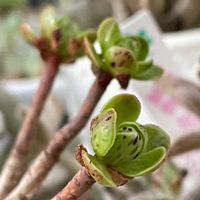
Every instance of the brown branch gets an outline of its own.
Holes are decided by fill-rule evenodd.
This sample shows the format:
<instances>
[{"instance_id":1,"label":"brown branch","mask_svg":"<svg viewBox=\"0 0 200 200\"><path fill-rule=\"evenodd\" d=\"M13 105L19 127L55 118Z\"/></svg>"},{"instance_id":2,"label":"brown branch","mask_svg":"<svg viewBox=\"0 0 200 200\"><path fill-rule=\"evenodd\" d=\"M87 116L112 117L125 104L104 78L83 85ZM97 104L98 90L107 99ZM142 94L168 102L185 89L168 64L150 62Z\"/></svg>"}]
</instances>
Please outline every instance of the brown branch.
<instances>
[{"instance_id":1,"label":"brown branch","mask_svg":"<svg viewBox=\"0 0 200 200\"><path fill-rule=\"evenodd\" d=\"M34 163L27 172L21 180L18 186L14 190L5 200L15 200L30 199L40 186L43 180L44 180L48 173L57 161L61 153L69 142L73 139L86 124L89 118L100 98L104 92L108 84L110 83L111 79L110 75L104 74L102 73L97 77L92 86L87 97L76 116L66 125L57 132L52 140L45 150L40 154Z\"/></svg>"},{"instance_id":2,"label":"brown branch","mask_svg":"<svg viewBox=\"0 0 200 200\"><path fill-rule=\"evenodd\" d=\"M89 175L88 171L84 168L83 168L77 172L77 173L67 185L65 188L54 197L50 200L75 200L77 199L89 189L90 189L95 182L95 180Z\"/></svg>"},{"instance_id":3,"label":"brown branch","mask_svg":"<svg viewBox=\"0 0 200 200\"><path fill-rule=\"evenodd\" d=\"M169 155L168 156L170 157L179 155L187 152L190 151L198 149L200 149L200 133L198 130L197 132L191 133L187 135L182 137L176 141L174 143L171 147L169 151Z\"/></svg>"},{"instance_id":4,"label":"brown branch","mask_svg":"<svg viewBox=\"0 0 200 200\"><path fill-rule=\"evenodd\" d=\"M171 76L164 76L159 79L158 83L161 88L168 94L184 106L195 114L200 117L200 87L189 81L178 77L173 76L169 75Z\"/></svg>"},{"instance_id":5,"label":"brown branch","mask_svg":"<svg viewBox=\"0 0 200 200\"><path fill-rule=\"evenodd\" d=\"M200 117L200 87L189 81L178 77L173 76L169 75L171 76L163 76L158 82L160 87L172 97L177 101L195 114L199 117ZM182 137L176 141L175 142L170 149L169 153L169 157L175 156L180 154L200 148L200 135L199 131L195 131L197 132L190 133L187 135Z\"/></svg>"},{"instance_id":6,"label":"brown branch","mask_svg":"<svg viewBox=\"0 0 200 200\"><path fill-rule=\"evenodd\" d=\"M34 130L39 120L40 115L44 106L44 104L52 87L54 80L58 70L59 61L54 57L50 57L46 62L42 75L38 90L37 90L32 102L32 104L18 135L14 146L6 163L3 169L0 180L0 200L4 199L4 198L12 189L16 185L18 181L21 177L26 167L26 157L29 151L32 140L34 136Z\"/></svg>"}]
</instances>

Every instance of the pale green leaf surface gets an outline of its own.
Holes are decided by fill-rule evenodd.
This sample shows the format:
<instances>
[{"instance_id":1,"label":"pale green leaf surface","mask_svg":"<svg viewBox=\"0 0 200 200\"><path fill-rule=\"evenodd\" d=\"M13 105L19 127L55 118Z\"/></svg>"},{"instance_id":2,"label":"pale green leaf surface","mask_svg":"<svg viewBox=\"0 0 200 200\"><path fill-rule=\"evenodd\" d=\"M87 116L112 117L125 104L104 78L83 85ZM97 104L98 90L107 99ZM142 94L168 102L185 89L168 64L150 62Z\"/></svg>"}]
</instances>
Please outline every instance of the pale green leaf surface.
<instances>
[{"instance_id":1,"label":"pale green leaf surface","mask_svg":"<svg viewBox=\"0 0 200 200\"><path fill-rule=\"evenodd\" d=\"M117 115L117 127L123 122L132 122L137 120L141 111L141 105L139 101L136 96L129 94L119 94L110 99L104 106L101 111L102 112L112 108L116 111Z\"/></svg>"},{"instance_id":2,"label":"pale green leaf surface","mask_svg":"<svg viewBox=\"0 0 200 200\"><path fill-rule=\"evenodd\" d=\"M95 153L99 156L105 156L112 146L115 140L116 136L116 126L115 128L116 123L117 115L114 109L110 108L112 109L107 110L99 115L98 115L97 119L93 121L91 128L91 142Z\"/></svg>"},{"instance_id":3,"label":"pale green leaf surface","mask_svg":"<svg viewBox=\"0 0 200 200\"><path fill-rule=\"evenodd\" d=\"M89 40L89 39L85 37L84 40L85 49L87 54L91 60L94 65L99 68L100 67L102 67L104 70L104 65L101 60L100 56L97 54L95 49L93 45Z\"/></svg>"},{"instance_id":4,"label":"pale green leaf surface","mask_svg":"<svg viewBox=\"0 0 200 200\"><path fill-rule=\"evenodd\" d=\"M122 166L118 167L116 167L116 170L127 176L132 177L147 175L149 174L158 168L164 160L166 155L166 149L163 147L158 147L146 153L142 154L136 159L134 159L128 162Z\"/></svg>"},{"instance_id":5,"label":"pale green leaf surface","mask_svg":"<svg viewBox=\"0 0 200 200\"><path fill-rule=\"evenodd\" d=\"M155 66L153 66L147 70L146 71L142 73L137 73L132 75L134 76L131 76L135 79L140 80L149 80L156 79L161 77L163 73L163 69L159 67Z\"/></svg>"},{"instance_id":6,"label":"pale green leaf surface","mask_svg":"<svg viewBox=\"0 0 200 200\"><path fill-rule=\"evenodd\" d=\"M166 148L168 151L170 144L170 139L168 135L164 130L157 126L152 124L146 124L148 125L144 125L144 127L146 130L148 134L148 138L147 149L148 151L157 147L162 146Z\"/></svg>"},{"instance_id":7,"label":"pale green leaf surface","mask_svg":"<svg viewBox=\"0 0 200 200\"><path fill-rule=\"evenodd\" d=\"M109 47L113 45L120 39L121 35L119 27L115 20L112 18L107 18L107 19L103 21L103 22L100 26L97 33L97 40L98 40L103 51L104 51Z\"/></svg>"},{"instance_id":8,"label":"pale green leaf surface","mask_svg":"<svg viewBox=\"0 0 200 200\"><path fill-rule=\"evenodd\" d=\"M53 7L52 6L48 6L48 7L44 9L40 16L40 23L42 35L45 37L50 38L53 31L56 27L56 21L57 19L55 11Z\"/></svg>"}]
</instances>

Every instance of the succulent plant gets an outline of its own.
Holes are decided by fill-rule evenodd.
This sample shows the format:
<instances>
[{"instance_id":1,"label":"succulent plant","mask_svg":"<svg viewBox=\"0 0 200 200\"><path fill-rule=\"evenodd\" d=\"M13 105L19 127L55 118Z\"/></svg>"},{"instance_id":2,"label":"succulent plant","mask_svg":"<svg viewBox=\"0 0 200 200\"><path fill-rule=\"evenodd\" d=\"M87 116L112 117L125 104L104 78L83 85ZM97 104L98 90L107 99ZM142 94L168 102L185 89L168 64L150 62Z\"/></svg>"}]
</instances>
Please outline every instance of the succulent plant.
<instances>
[{"instance_id":1,"label":"succulent plant","mask_svg":"<svg viewBox=\"0 0 200 200\"><path fill-rule=\"evenodd\" d=\"M91 60L94 66L99 69L109 73L115 78L117 78L120 83L122 87L126 87L130 78L133 78L139 80L148 80L158 78L164 72L161 68L153 64L151 60L146 61L149 51L148 43L145 39L139 36L122 36L118 25L114 19L110 18L104 20L100 26L97 32L97 39L100 45L101 51L100 53L96 50L92 43L85 37L85 46L86 52Z\"/></svg>"},{"instance_id":2,"label":"succulent plant","mask_svg":"<svg viewBox=\"0 0 200 200\"><path fill-rule=\"evenodd\" d=\"M26 23L22 25L22 33L27 42L38 47L41 50L45 51L45 55L53 54L57 54L60 60L64 62L75 59L75 58L83 55L84 53L82 46L83 37L87 36L92 42L96 37L96 32L90 30L86 31L82 31L78 25L71 19L66 16L62 17L58 17L53 6L47 6L42 12L40 16L40 29L41 35L37 36L32 29L30 25Z\"/></svg>"},{"instance_id":3,"label":"succulent plant","mask_svg":"<svg viewBox=\"0 0 200 200\"><path fill-rule=\"evenodd\" d=\"M88 154L86 149L82 146L79 146L77 153L77 159L88 171L93 178L102 185L112 187L124 184L131 178L150 174L160 166L166 157L170 143L170 139L166 132L157 126L152 124L142 125L136 122L137 119L140 113L141 108L139 100L133 95L129 94L121 94L114 97L108 101L102 109L100 113L91 123L91 142L95 155Z\"/></svg>"}]
</instances>

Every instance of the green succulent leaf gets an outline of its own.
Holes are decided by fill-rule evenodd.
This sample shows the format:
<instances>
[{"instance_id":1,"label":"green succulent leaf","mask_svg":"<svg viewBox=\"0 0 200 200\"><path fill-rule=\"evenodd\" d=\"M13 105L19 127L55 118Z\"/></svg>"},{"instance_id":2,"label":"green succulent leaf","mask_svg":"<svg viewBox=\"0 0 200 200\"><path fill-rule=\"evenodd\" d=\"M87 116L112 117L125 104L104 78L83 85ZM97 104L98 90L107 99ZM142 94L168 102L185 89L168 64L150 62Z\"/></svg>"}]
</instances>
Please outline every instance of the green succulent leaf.
<instances>
[{"instance_id":1,"label":"green succulent leaf","mask_svg":"<svg viewBox=\"0 0 200 200\"><path fill-rule=\"evenodd\" d=\"M104 20L100 26L97 33L97 40L98 40L103 51L103 52L109 47L113 45L120 39L121 35L121 33L118 25L116 21L112 18L107 18L109 19Z\"/></svg>"},{"instance_id":2,"label":"green succulent leaf","mask_svg":"<svg viewBox=\"0 0 200 200\"><path fill-rule=\"evenodd\" d=\"M151 150L157 147L162 146L166 148L167 149L169 149L170 143L170 139L168 135L164 130L157 126L152 124L148 124L143 126L145 129L148 135L148 140L147 147L147 151Z\"/></svg>"},{"instance_id":3,"label":"green succulent leaf","mask_svg":"<svg viewBox=\"0 0 200 200\"><path fill-rule=\"evenodd\" d=\"M63 39L68 40L70 36L71 37L78 37L78 36L81 32L80 28L77 23L72 20L72 19L67 16L65 16L61 18L56 21L56 24L57 26L62 32Z\"/></svg>"},{"instance_id":4,"label":"green succulent leaf","mask_svg":"<svg viewBox=\"0 0 200 200\"><path fill-rule=\"evenodd\" d=\"M139 136L139 138L142 142L142 148L140 152L140 153L144 153L142 152L146 151L146 148L149 137L148 139L148 135L144 127L142 127L144 126L136 122L125 122L123 123L122 124L122 125L131 126L138 132Z\"/></svg>"},{"instance_id":5,"label":"green succulent leaf","mask_svg":"<svg viewBox=\"0 0 200 200\"><path fill-rule=\"evenodd\" d=\"M137 63L133 53L129 50L129 49L118 46L113 46L107 50L105 54L105 63L109 70L114 76L122 74L126 74L131 75L137 68Z\"/></svg>"},{"instance_id":6,"label":"green succulent leaf","mask_svg":"<svg viewBox=\"0 0 200 200\"><path fill-rule=\"evenodd\" d=\"M57 25L56 24L57 18L54 8L51 6L47 6L49 7L46 7L43 11L40 16L40 20L41 32L43 36L43 37L50 38L51 38L52 34L52 32L56 29Z\"/></svg>"},{"instance_id":7,"label":"green succulent leaf","mask_svg":"<svg viewBox=\"0 0 200 200\"><path fill-rule=\"evenodd\" d=\"M147 152L140 155L135 159L131 160L125 164L121 166L117 167L114 168L124 175L131 177L141 176L150 174L160 166L164 160L166 156L166 149L163 147L159 147Z\"/></svg>"},{"instance_id":8,"label":"green succulent leaf","mask_svg":"<svg viewBox=\"0 0 200 200\"><path fill-rule=\"evenodd\" d=\"M129 94L119 94L110 99L104 106L101 111L102 112L103 112L111 108L112 108L116 111L117 115L117 120L116 127L118 127L121 123L126 122L132 122L136 121L141 111L141 105L139 101L136 96Z\"/></svg>"},{"instance_id":9,"label":"green succulent leaf","mask_svg":"<svg viewBox=\"0 0 200 200\"><path fill-rule=\"evenodd\" d=\"M86 39L87 37L90 42L95 42L96 38L97 38L97 34L96 31L95 31L91 29L88 30L84 31L82 31L78 36L78 38L83 39L86 37Z\"/></svg>"},{"instance_id":10,"label":"green succulent leaf","mask_svg":"<svg viewBox=\"0 0 200 200\"><path fill-rule=\"evenodd\" d=\"M110 108L112 109L107 110L99 115L98 116L95 120L93 120L91 127L91 142L95 153L99 156L105 156L112 146L115 140L116 136L116 123L117 115L114 109Z\"/></svg>"},{"instance_id":11,"label":"green succulent leaf","mask_svg":"<svg viewBox=\"0 0 200 200\"><path fill-rule=\"evenodd\" d=\"M82 150L82 157L83 163L86 168L89 172L91 176L95 179L95 181L103 185L109 187L113 187L117 185L113 182L113 181L111 176L105 164L95 156L93 156L89 155L86 151Z\"/></svg>"},{"instance_id":12,"label":"green succulent leaf","mask_svg":"<svg viewBox=\"0 0 200 200\"><path fill-rule=\"evenodd\" d=\"M119 126L114 144L110 150L103 159L108 164L112 166L121 166L125 164L130 160L135 159L142 153L145 148L147 141L146 141L148 138L146 133L144 132L138 131L137 126L137 124L132 122L125 122Z\"/></svg>"},{"instance_id":13,"label":"green succulent leaf","mask_svg":"<svg viewBox=\"0 0 200 200\"><path fill-rule=\"evenodd\" d=\"M126 36L122 38L121 39L118 43L118 45L129 49L133 52L134 52L135 55L138 61L143 61L147 56L149 52L149 47L147 41L143 38L139 36Z\"/></svg>"},{"instance_id":14,"label":"green succulent leaf","mask_svg":"<svg viewBox=\"0 0 200 200\"><path fill-rule=\"evenodd\" d=\"M150 80L160 78L160 75L161 77L163 73L163 69L157 66L153 66L151 67L147 70L142 73L133 73L132 77L135 79L140 80Z\"/></svg>"},{"instance_id":15,"label":"green succulent leaf","mask_svg":"<svg viewBox=\"0 0 200 200\"><path fill-rule=\"evenodd\" d=\"M103 68L103 70L105 65L102 63L100 56L97 54L95 49L93 45L86 36L84 39L84 41L85 49L86 53L91 60L94 65L99 68Z\"/></svg>"},{"instance_id":16,"label":"green succulent leaf","mask_svg":"<svg viewBox=\"0 0 200 200\"><path fill-rule=\"evenodd\" d=\"M67 16L63 16L65 17L60 18L56 21L57 29L54 31L58 33L58 37L56 42L58 43L58 49L60 57L64 60L67 58L74 57L72 56L78 57L82 55L83 54L83 50L81 47L76 50L76 52L72 47L73 51L71 51L70 46L73 42L72 41L74 40L79 41L78 36L81 32L80 28L79 28L78 24L68 17Z\"/></svg>"},{"instance_id":17,"label":"green succulent leaf","mask_svg":"<svg viewBox=\"0 0 200 200\"><path fill-rule=\"evenodd\" d=\"M139 74L140 74L145 72L150 69L153 65L153 61L151 60L147 61L139 61L138 63L138 67L136 72L134 73Z\"/></svg>"}]
</instances>

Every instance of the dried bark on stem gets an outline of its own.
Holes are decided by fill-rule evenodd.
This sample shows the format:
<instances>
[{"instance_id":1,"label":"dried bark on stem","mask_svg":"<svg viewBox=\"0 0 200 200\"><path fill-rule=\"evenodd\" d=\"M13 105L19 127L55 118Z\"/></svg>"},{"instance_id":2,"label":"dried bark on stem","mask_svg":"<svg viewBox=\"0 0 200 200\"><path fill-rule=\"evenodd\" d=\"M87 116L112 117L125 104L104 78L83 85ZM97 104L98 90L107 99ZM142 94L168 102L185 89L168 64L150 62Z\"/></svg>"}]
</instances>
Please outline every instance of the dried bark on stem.
<instances>
[{"instance_id":1,"label":"dried bark on stem","mask_svg":"<svg viewBox=\"0 0 200 200\"><path fill-rule=\"evenodd\" d=\"M13 191L5 200L19 200L30 199L40 186L42 182L45 178L51 169L58 160L61 153L69 142L73 139L86 124L89 118L100 98L104 92L108 84L110 83L111 79L110 75L101 73L96 79L93 84L85 100L75 118L73 119L56 133L54 137L49 144L45 150L37 157L35 162L25 174L18 185Z\"/></svg>"},{"instance_id":2,"label":"dried bark on stem","mask_svg":"<svg viewBox=\"0 0 200 200\"><path fill-rule=\"evenodd\" d=\"M95 180L89 175L88 171L84 168L83 168L77 172L77 173L73 178L61 192L60 192L54 197L50 200L75 200L77 199L89 189L90 189L95 182Z\"/></svg>"},{"instance_id":3,"label":"dried bark on stem","mask_svg":"<svg viewBox=\"0 0 200 200\"><path fill-rule=\"evenodd\" d=\"M39 120L40 115L44 106L46 100L50 92L56 75L58 70L59 61L55 57L51 57L47 60L46 60L40 83L38 89L35 94L33 98L32 104L19 133L16 140L15 144L5 165L2 172L0 179L0 200L3 200L7 195L15 186L18 182L25 170L26 166L26 157L29 151L32 140L34 136L34 130Z\"/></svg>"}]
</instances>

